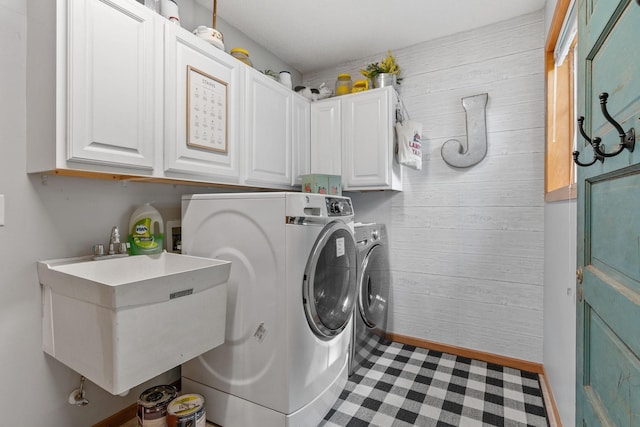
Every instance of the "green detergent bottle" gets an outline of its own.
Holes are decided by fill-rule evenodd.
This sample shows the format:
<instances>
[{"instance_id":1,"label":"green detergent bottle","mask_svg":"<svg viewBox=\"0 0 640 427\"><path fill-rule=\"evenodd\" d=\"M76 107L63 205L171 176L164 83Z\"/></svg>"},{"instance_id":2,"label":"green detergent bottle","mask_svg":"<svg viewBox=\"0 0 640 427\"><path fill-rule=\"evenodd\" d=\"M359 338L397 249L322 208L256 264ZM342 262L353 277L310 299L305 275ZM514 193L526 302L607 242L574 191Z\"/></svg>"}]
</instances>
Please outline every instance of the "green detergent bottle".
<instances>
[{"instance_id":1,"label":"green detergent bottle","mask_svg":"<svg viewBox=\"0 0 640 427\"><path fill-rule=\"evenodd\" d=\"M148 203L146 203L135 210L131 217L129 225L129 234L128 238L130 246L130 254L133 255L161 253L164 247L163 236L162 232L164 228L162 217L158 211Z\"/></svg>"}]
</instances>

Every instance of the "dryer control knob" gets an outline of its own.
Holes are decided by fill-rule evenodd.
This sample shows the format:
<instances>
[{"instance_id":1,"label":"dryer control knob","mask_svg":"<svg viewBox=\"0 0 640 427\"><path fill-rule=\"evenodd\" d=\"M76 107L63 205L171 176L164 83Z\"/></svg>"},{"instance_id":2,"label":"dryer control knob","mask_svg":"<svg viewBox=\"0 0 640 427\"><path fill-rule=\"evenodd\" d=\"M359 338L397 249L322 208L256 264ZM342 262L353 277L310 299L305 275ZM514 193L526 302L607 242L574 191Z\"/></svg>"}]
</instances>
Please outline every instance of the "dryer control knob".
<instances>
[{"instance_id":1,"label":"dryer control knob","mask_svg":"<svg viewBox=\"0 0 640 427\"><path fill-rule=\"evenodd\" d=\"M374 241L379 239L380 238L379 233L380 232L376 229L373 229L371 233L372 238Z\"/></svg>"}]
</instances>

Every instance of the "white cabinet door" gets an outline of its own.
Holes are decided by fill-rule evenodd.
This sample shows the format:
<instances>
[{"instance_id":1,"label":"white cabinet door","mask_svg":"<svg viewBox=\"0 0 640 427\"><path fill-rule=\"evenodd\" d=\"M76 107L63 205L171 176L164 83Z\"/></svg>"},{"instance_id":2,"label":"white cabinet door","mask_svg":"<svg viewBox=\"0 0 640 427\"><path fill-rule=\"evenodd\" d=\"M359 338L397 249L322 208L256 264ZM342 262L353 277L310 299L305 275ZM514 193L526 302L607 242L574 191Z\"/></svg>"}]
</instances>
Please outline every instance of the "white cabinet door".
<instances>
[{"instance_id":1,"label":"white cabinet door","mask_svg":"<svg viewBox=\"0 0 640 427\"><path fill-rule=\"evenodd\" d=\"M293 116L292 163L292 185L301 185L301 175L311 174L310 158L310 102L305 98L294 93L293 98Z\"/></svg>"},{"instance_id":2,"label":"white cabinet door","mask_svg":"<svg viewBox=\"0 0 640 427\"><path fill-rule=\"evenodd\" d=\"M246 67L245 124L245 134L246 152L245 159L246 163L245 184L270 187L272 186L290 188L292 180L292 108L293 92L281 84L253 69Z\"/></svg>"},{"instance_id":3,"label":"white cabinet door","mask_svg":"<svg viewBox=\"0 0 640 427\"><path fill-rule=\"evenodd\" d=\"M126 0L68 0L68 73L67 77L68 139L67 160L105 165L124 166L146 173L154 169L154 145L162 140L162 87L161 74L162 18L140 4Z\"/></svg>"},{"instance_id":4,"label":"white cabinet door","mask_svg":"<svg viewBox=\"0 0 640 427\"><path fill-rule=\"evenodd\" d=\"M401 169L394 157L395 143L395 133L394 129L395 117L394 110L396 95L392 88L378 89L342 97L342 137L343 141L342 150L342 174L343 188L347 190L388 189L401 190Z\"/></svg>"},{"instance_id":5,"label":"white cabinet door","mask_svg":"<svg viewBox=\"0 0 640 427\"><path fill-rule=\"evenodd\" d=\"M238 183L240 176L239 160L240 152L240 106L241 88L244 83L241 77L241 62L214 47L171 22L165 22L165 63L164 67L165 87L165 156L164 161L165 175L169 176L203 178L203 179L234 183ZM191 87L192 93L189 98L189 112L188 114L187 96Z\"/></svg>"},{"instance_id":6,"label":"white cabinet door","mask_svg":"<svg viewBox=\"0 0 640 427\"><path fill-rule=\"evenodd\" d=\"M311 104L311 173L337 175L341 175L342 171L341 150L342 143L341 126L341 103L339 97L326 100L318 101Z\"/></svg>"}]
</instances>

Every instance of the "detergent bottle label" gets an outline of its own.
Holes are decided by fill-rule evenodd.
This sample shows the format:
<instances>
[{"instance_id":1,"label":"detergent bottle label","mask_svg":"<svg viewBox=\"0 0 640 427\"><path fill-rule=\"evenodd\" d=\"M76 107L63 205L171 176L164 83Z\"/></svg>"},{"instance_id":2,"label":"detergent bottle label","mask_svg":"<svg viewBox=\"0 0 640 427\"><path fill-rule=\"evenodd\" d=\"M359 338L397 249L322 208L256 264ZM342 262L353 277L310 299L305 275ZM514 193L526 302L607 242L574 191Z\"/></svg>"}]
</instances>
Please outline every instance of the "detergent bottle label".
<instances>
[{"instance_id":1,"label":"detergent bottle label","mask_svg":"<svg viewBox=\"0 0 640 427\"><path fill-rule=\"evenodd\" d=\"M162 252L164 246L163 225L162 217L157 210L147 203L137 208L132 215L129 224L129 232L128 239L130 246L130 255L154 254Z\"/></svg>"},{"instance_id":2,"label":"detergent bottle label","mask_svg":"<svg viewBox=\"0 0 640 427\"><path fill-rule=\"evenodd\" d=\"M137 246L143 249L152 249L156 248L159 244L155 241L155 237L152 233L151 228L151 218L143 218L134 224L132 232L133 243Z\"/></svg>"}]
</instances>

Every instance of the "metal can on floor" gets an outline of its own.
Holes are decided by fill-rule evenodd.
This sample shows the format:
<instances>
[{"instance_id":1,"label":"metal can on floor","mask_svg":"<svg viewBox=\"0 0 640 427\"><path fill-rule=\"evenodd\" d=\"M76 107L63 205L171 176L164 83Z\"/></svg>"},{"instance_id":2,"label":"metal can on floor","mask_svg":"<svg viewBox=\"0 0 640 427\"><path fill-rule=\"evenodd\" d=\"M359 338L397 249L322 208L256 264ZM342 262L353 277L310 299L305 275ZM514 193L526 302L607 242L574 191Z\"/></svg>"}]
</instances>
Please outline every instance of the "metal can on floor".
<instances>
[{"instance_id":1,"label":"metal can on floor","mask_svg":"<svg viewBox=\"0 0 640 427\"><path fill-rule=\"evenodd\" d=\"M138 408L137 412L138 426L145 427L167 427L166 417L168 404L177 397L177 391L175 387L168 385L162 385L149 388L141 393L138 402Z\"/></svg>"},{"instance_id":2,"label":"metal can on floor","mask_svg":"<svg viewBox=\"0 0 640 427\"><path fill-rule=\"evenodd\" d=\"M206 414L203 396L196 394L185 394L185 395L177 397L170 402L167 408L167 423L168 427L205 427L206 423Z\"/></svg>"}]
</instances>

